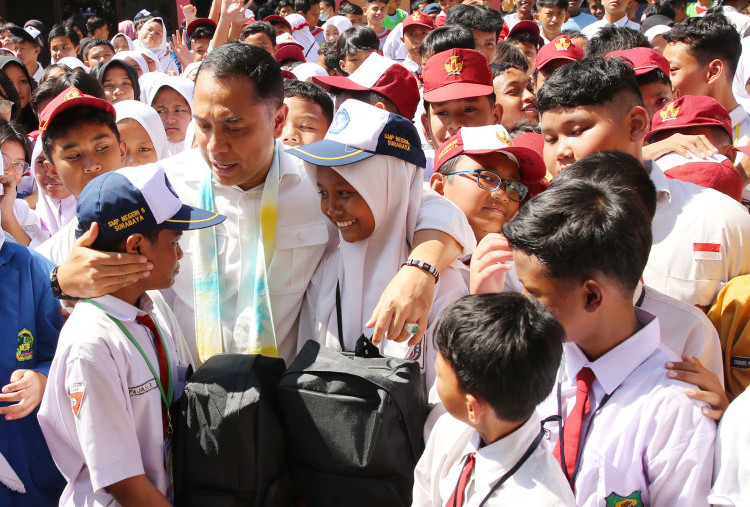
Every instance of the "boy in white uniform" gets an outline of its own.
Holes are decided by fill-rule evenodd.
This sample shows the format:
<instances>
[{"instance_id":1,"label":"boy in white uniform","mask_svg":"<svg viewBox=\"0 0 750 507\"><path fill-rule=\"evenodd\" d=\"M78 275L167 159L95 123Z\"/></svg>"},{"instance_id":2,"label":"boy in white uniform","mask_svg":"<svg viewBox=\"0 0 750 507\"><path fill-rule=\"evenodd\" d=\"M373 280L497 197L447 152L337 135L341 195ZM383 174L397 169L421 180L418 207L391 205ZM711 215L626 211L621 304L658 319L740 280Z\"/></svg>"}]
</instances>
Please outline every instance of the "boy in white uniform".
<instances>
[{"instance_id":1,"label":"boy in white uniform","mask_svg":"<svg viewBox=\"0 0 750 507\"><path fill-rule=\"evenodd\" d=\"M561 415L563 423L551 426L550 444L574 490L578 506L625 505L704 505L710 488L716 425L701 413L702 404L683 395L686 384L666 377L665 364L679 359L661 344L658 319L633 305L632 294L647 261L652 239L648 215L643 203L619 187L596 181L562 179L520 209L515 218L502 229L513 251L513 259L525 293L545 303L560 320L566 331L565 355L556 389L537 409L541 417ZM612 151L593 154L571 166L607 167L615 172L640 165L635 157Z\"/></svg>"},{"instance_id":2,"label":"boy in white uniform","mask_svg":"<svg viewBox=\"0 0 750 507\"><path fill-rule=\"evenodd\" d=\"M183 231L216 225L226 219L222 215L184 205L173 191L161 167L153 164L108 173L91 180L80 194L77 205L78 237L89 229L93 221L101 225L94 249L137 253L148 257L154 267L149 277L128 287L95 299L79 301L62 331L38 418L54 460L68 483L60 499L60 505L107 505L113 502L136 505L167 505L171 490L171 464L169 405L181 395L186 368L178 361L173 324L158 313L152 314L153 303L145 291L172 287L182 253L178 241Z\"/></svg>"},{"instance_id":3,"label":"boy in white uniform","mask_svg":"<svg viewBox=\"0 0 750 507\"><path fill-rule=\"evenodd\" d=\"M554 317L539 304L516 293L501 293L465 297L446 308L439 319L434 336L439 353L435 362L438 393L447 411L437 422L415 471L413 506L472 506L485 505L574 506L575 499L555 460L542 443L545 431L534 407L551 392L561 355L564 331Z\"/></svg>"}]
</instances>

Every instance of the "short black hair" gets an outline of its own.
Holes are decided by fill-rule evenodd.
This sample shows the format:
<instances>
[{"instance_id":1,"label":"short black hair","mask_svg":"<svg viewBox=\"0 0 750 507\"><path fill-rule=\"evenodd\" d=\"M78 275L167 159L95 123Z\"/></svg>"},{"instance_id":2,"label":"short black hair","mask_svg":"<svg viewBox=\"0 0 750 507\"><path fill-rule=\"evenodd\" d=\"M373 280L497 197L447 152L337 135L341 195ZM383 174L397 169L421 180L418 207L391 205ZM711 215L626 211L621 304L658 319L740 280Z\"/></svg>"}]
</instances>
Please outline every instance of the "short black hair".
<instances>
[{"instance_id":1,"label":"short black hair","mask_svg":"<svg viewBox=\"0 0 750 507\"><path fill-rule=\"evenodd\" d=\"M448 12L445 23L446 26L456 25L463 26L471 30L477 30L483 32L493 33L498 36L501 31L503 26L502 15L497 11L483 6L479 6L464 4L459 4L452 7Z\"/></svg>"},{"instance_id":2,"label":"short black hair","mask_svg":"<svg viewBox=\"0 0 750 507\"><path fill-rule=\"evenodd\" d=\"M337 41L327 41L319 44L318 54L324 56L324 65L325 69L329 74L333 71L343 72L340 66L340 56L337 47Z\"/></svg>"},{"instance_id":3,"label":"short black hair","mask_svg":"<svg viewBox=\"0 0 750 507\"><path fill-rule=\"evenodd\" d=\"M365 5L368 5L376 2L388 4L388 0L365 0Z\"/></svg>"},{"instance_id":4,"label":"short black hair","mask_svg":"<svg viewBox=\"0 0 750 507\"><path fill-rule=\"evenodd\" d=\"M537 108L541 114L551 109L560 107L565 108L602 105L611 101L617 97L628 97L626 101L618 100L618 103L629 110L636 106L644 106L640 90L635 79L635 73L632 67L619 58L585 58L578 61L570 63L555 70L547 79L537 95Z\"/></svg>"},{"instance_id":5,"label":"short black hair","mask_svg":"<svg viewBox=\"0 0 750 507\"><path fill-rule=\"evenodd\" d=\"M536 0L536 8L537 12L540 8L558 8L565 9L567 12L568 6L568 0Z\"/></svg>"},{"instance_id":6,"label":"short black hair","mask_svg":"<svg viewBox=\"0 0 750 507\"><path fill-rule=\"evenodd\" d=\"M91 246L92 249L100 251L111 252L125 252L125 243L128 238L122 238L120 239L105 241L96 240ZM139 232L139 233L151 243L154 244L158 243L160 232L167 229L156 227ZM87 231L90 228L91 224L79 224L85 226Z\"/></svg>"},{"instance_id":7,"label":"short black hair","mask_svg":"<svg viewBox=\"0 0 750 507\"><path fill-rule=\"evenodd\" d=\"M580 31L572 29L561 30L560 34L565 36L570 39L577 38L583 38L588 40L588 38Z\"/></svg>"},{"instance_id":8,"label":"short black hair","mask_svg":"<svg viewBox=\"0 0 750 507\"><path fill-rule=\"evenodd\" d=\"M549 188L524 204L513 218L503 226L503 233L512 249L539 260L550 277L565 282L577 283L591 278L598 273L617 283L625 294L632 294L646 266L652 243L651 221L642 199L634 199L631 192L626 192L609 181L598 181L591 179L555 178ZM643 169L640 161L630 155L618 152L600 152L581 159L568 168L583 174L603 168L616 173L623 167L631 166L630 170Z\"/></svg>"},{"instance_id":9,"label":"short black hair","mask_svg":"<svg viewBox=\"0 0 750 507\"><path fill-rule=\"evenodd\" d=\"M350 99L359 101L374 106L379 102L386 106L386 110L399 112L398 107L386 96L373 90L360 90L334 89L336 100L339 105L345 101Z\"/></svg>"},{"instance_id":10,"label":"short black hair","mask_svg":"<svg viewBox=\"0 0 750 507\"><path fill-rule=\"evenodd\" d=\"M13 103L11 111L11 120L18 120L22 110L20 98L14 85L10 78L3 72L0 72L0 98L7 100Z\"/></svg>"},{"instance_id":11,"label":"short black hair","mask_svg":"<svg viewBox=\"0 0 750 507\"><path fill-rule=\"evenodd\" d=\"M508 35L503 41L513 44L511 43L526 43L533 44L538 50L541 45L541 37L535 37L531 32L524 30L519 30Z\"/></svg>"},{"instance_id":12,"label":"short black hair","mask_svg":"<svg viewBox=\"0 0 750 507\"><path fill-rule=\"evenodd\" d=\"M671 87L671 80L669 76L662 70L657 68L644 74L636 76L636 81L639 87L658 82L667 85Z\"/></svg>"},{"instance_id":13,"label":"short black hair","mask_svg":"<svg viewBox=\"0 0 750 507\"><path fill-rule=\"evenodd\" d=\"M492 76L493 80L497 77L505 73L510 69L516 69L523 72L525 74L526 70L508 62L494 62L489 66Z\"/></svg>"},{"instance_id":14,"label":"short black hair","mask_svg":"<svg viewBox=\"0 0 750 507\"><path fill-rule=\"evenodd\" d=\"M410 5L411 13L415 12L415 11L419 10L419 5L423 4L427 4L431 3L431 0L411 0Z\"/></svg>"},{"instance_id":15,"label":"short black hair","mask_svg":"<svg viewBox=\"0 0 750 507\"><path fill-rule=\"evenodd\" d=\"M652 48L645 35L636 30L630 28L613 25L609 25L602 28L596 36L590 39L585 49L585 53L587 57L603 57L610 52L632 49L636 47L641 47Z\"/></svg>"},{"instance_id":16,"label":"short black hair","mask_svg":"<svg viewBox=\"0 0 750 507\"><path fill-rule=\"evenodd\" d=\"M74 47L80 45L80 39L77 33L73 30L71 26L66 25L58 23L53 26L50 32L47 40L51 42L53 38L61 37L65 37L69 38Z\"/></svg>"},{"instance_id":17,"label":"short black hair","mask_svg":"<svg viewBox=\"0 0 750 507\"><path fill-rule=\"evenodd\" d=\"M271 101L276 108L283 103L283 78L279 64L270 53L261 48L237 41L232 41L221 46L208 53L199 68L195 80L196 84L202 73L209 72L215 77L219 79L244 78L252 82L255 88L256 98L260 101Z\"/></svg>"},{"instance_id":18,"label":"short black hair","mask_svg":"<svg viewBox=\"0 0 750 507\"><path fill-rule=\"evenodd\" d=\"M490 70L492 71L492 65L496 63L506 63L512 66L521 69L525 74L528 70L528 61L518 47L509 43L503 41L497 45L496 54L494 61L490 66Z\"/></svg>"},{"instance_id":19,"label":"short black hair","mask_svg":"<svg viewBox=\"0 0 750 507\"><path fill-rule=\"evenodd\" d=\"M364 13L363 9L358 5L351 3L342 4L339 8L339 15L363 15Z\"/></svg>"},{"instance_id":20,"label":"short black hair","mask_svg":"<svg viewBox=\"0 0 750 507\"><path fill-rule=\"evenodd\" d=\"M701 65L705 65L714 59L720 59L728 65L730 71L729 75L733 76L737 68L742 49L740 36L734 27L723 14L716 13L698 17L692 17L674 25L670 31L662 35L668 43L675 43L680 42L687 45L691 53Z\"/></svg>"},{"instance_id":21,"label":"short black hair","mask_svg":"<svg viewBox=\"0 0 750 507\"><path fill-rule=\"evenodd\" d=\"M513 139L518 136L525 133L532 133L541 134L541 128L537 119L527 118L526 119L520 120L514 123L508 130L509 136Z\"/></svg>"},{"instance_id":22,"label":"short black hair","mask_svg":"<svg viewBox=\"0 0 750 507\"><path fill-rule=\"evenodd\" d=\"M195 28L191 34L190 39L191 42L195 40L202 39L213 39L216 29L213 25L202 25Z\"/></svg>"},{"instance_id":23,"label":"short black hair","mask_svg":"<svg viewBox=\"0 0 750 507\"><path fill-rule=\"evenodd\" d=\"M295 12L301 12L306 14L306 13L310 11L312 4L313 3L309 0L295 0L294 5Z\"/></svg>"},{"instance_id":24,"label":"short black hair","mask_svg":"<svg viewBox=\"0 0 750 507\"><path fill-rule=\"evenodd\" d=\"M98 16L93 16L86 21L86 26L88 33L93 35L94 31L108 24L105 19Z\"/></svg>"},{"instance_id":25,"label":"short black hair","mask_svg":"<svg viewBox=\"0 0 750 507\"><path fill-rule=\"evenodd\" d=\"M239 40L244 41L248 36L260 33L266 34L274 48L276 45L276 33L273 27L270 23L261 21L256 21L244 27L240 33Z\"/></svg>"},{"instance_id":26,"label":"short black hair","mask_svg":"<svg viewBox=\"0 0 750 507\"><path fill-rule=\"evenodd\" d=\"M357 52L370 50L379 51L380 47L380 41L376 33L371 29L365 26L352 26L344 31L337 42L337 51L340 58L356 54Z\"/></svg>"},{"instance_id":27,"label":"short black hair","mask_svg":"<svg viewBox=\"0 0 750 507\"><path fill-rule=\"evenodd\" d=\"M431 56L438 53L452 49L475 49L475 42L471 30L461 25L454 25L452 26L442 26L431 31L423 40L419 48L420 54L423 58L428 55Z\"/></svg>"},{"instance_id":28,"label":"short black hair","mask_svg":"<svg viewBox=\"0 0 750 507\"><path fill-rule=\"evenodd\" d=\"M114 47L111 42L105 39L99 38L93 38L86 41L81 50L81 55L84 60L88 60L88 54L90 50L97 46L103 45L108 46L114 53Z\"/></svg>"},{"instance_id":29,"label":"short black hair","mask_svg":"<svg viewBox=\"0 0 750 507\"><path fill-rule=\"evenodd\" d=\"M322 3L331 8L335 10L336 7L335 0L322 0L318 3Z\"/></svg>"},{"instance_id":30,"label":"short black hair","mask_svg":"<svg viewBox=\"0 0 750 507\"><path fill-rule=\"evenodd\" d=\"M684 10L687 6L687 0L659 0L659 4L664 7L671 8L675 13L681 6Z\"/></svg>"},{"instance_id":31,"label":"short black hair","mask_svg":"<svg viewBox=\"0 0 750 507\"><path fill-rule=\"evenodd\" d=\"M527 421L537 407L552 391L562 356L565 331L553 315L540 303L513 292L465 296L444 309L439 318L434 332L436 347L443 359L453 370L461 390L487 402L501 420L512 422Z\"/></svg>"},{"instance_id":32,"label":"short black hair","mask_svg":"<svg viewBox=\"0 0 750 507\"><path fill-rule=\"evenodd\" d=\"M556 177L555 181L579 180L592 181L612 187L623 193L633 192L635 197L640 200L650 223L655 214L657 205L657 195L655 186L648 172L641 162L629 155L616 151L604 151L593 154L586 158L586 164L573 164L565 169ZM726 130L722 130L726 135Z\"/></svg>"},{"instance_id":33,"label":"short black hair","mask_svg":"<svg viewBox=\"0 0 750 507\"><path fill-rule=\"evenodd\" d=\"M275 13L278 15L282 8L289 7L290 7L296 11L295 6L295 1L293 0L279 0L279 1L276 6Z\"/></svg>"},{"instance_id":34,"label":"short black hair","mask_svg":"<svg viewBox=\"0 0 750 507\"><path fill-rule=\"evenodd\" d=\"M674 21L676 17L675 9L668 5L664 2L657 2L659 3L649 4L643 13L644 20L654 15L659 15L667 17Z\"/></svg>"},{"instance_id":35,"label":"short black hair","mask_svg":"<svg viewBox=\"0 0 750 507\"><path fill-rule=\"evenodd\" d=\"M328 94L319 86L313 83L307 81L291 80L284 81L284 97L299 97L303 99L319 105L323 112L329 125L332 121L334 112L334 105L332 100Z\"/></svg>"},{"instance_id":36,"label":"short black hair","mask_svg":"<svg viewBox=\"0 0 750 507\"><path fill-rule=\"evenodd\" d=\"M71 71L56 78L44 80L37 88L31 96L29 103L39 117L40 113L39 106L43 103L49 102L65 90L71 86L78 88L82 93L106 100L106 96L101 83L94 75Z\"/></svg>"},{"instance_id":37,"label":"short black hair","mask_svg":"<svg viewBox=\"0 0 750 507\"><path fill-rule=\"evenodd\" d=\"M66 135L71 128L78 127L85 124L94 124L103 125L107 127L112 131L119 143L120 137L116 123L115 116L103 110L93 106L77 106L63 112L54 117L49 123L47 127L42 133L42 145L45 156L50 162L54 164L52 157L52 147L55 140Z\"/></svg>"},{"instance_id":38,"label":"short black hair","mask_svg":"<svg viewBox=\"0 0 750 507\"><path fill-rule=\"evenodd\" d=\"M24 158L27 163L31 162L32 149L29 141L26 135L27 133L25 127L20 123L13 121L8 122L3 119L0 119L0 146L8 141L15 142L21 145L24 151Z\"/></svg>"}]
</instances>

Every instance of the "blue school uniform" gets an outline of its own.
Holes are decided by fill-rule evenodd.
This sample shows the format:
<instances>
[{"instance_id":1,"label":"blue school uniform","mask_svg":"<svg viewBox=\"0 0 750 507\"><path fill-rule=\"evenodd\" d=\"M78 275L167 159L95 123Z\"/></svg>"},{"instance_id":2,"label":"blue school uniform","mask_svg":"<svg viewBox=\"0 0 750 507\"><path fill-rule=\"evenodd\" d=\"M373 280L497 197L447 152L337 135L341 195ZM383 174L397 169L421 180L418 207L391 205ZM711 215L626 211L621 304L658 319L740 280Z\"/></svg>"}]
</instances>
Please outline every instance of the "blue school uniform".
<instances>
[{"instance_id":1,"label":"blue school uniform","mask_svg":"<svg viewBox=\"0 0 750 507\"><path fill-rule=\"evenodd\" d=\"M17 244L3 243L0 250L0 387L9 383L12 372L18 369L29 369L48 375L62 323L59 302L53 297L50 289L49 274L53 266L47 259L23 246ZM8 421L0 415L0 450L23 483L26 494L16 493L0 483L0 506L56 505L65 484L51 457L37 420L37 409L23 419ZM1 407L13 403L0 403Z\"/></svg>"}]
</instances>

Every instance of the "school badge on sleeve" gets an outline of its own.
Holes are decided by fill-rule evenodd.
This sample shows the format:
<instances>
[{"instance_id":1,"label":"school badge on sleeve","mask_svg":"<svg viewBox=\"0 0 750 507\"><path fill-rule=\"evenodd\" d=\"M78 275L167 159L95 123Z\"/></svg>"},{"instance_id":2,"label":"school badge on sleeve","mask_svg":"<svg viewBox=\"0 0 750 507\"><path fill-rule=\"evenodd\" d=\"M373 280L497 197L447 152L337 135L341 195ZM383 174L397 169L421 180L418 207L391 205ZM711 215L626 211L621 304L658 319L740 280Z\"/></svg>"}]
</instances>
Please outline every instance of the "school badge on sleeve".
<instances>
[{"instance_id":1,"label":"school badge on sleeve","mask_svg":"<svg viewBox=\"0 0 750 507\"><path fill-rule=\"evenodd\" d=\"M85 392L86 384L85 382L81 382L70 385L67 389L71 404L71 407L74 415L77 416L80 410Z\"/></svg>"},{"instance_id":2,"label":"school badge on sleeve","mask_svg":"<svg viewBox=\"0 0 750 507\"><path fill-rule=\"evenodd\" d=\"M24 328L18 333L17 349L16 354L16 360L20 362L23 361L28 361L33 359L33 348L34 336L28 329Z\"/></svg>"},{"instance_id":3,"label":"school badge on sleeve","mask_svg":"<svg viewBox=\"0 0 750 507\"><path fill-rule=\"evenodd\" d=\"M636 491L625 497L619 495L613 492L606 498L606 507L643 507L643 503L641 499L641 491Z\"/></svg>"}]
</instances>

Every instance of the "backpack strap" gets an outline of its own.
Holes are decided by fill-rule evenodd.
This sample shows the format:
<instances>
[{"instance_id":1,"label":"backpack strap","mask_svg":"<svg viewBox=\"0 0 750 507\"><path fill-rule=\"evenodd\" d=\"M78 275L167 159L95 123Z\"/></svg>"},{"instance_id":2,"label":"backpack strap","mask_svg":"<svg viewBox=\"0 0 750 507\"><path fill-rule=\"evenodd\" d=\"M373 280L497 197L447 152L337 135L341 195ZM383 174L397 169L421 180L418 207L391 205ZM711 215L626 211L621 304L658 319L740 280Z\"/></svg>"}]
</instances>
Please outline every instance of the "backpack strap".
<instances>
[{"instance_id":1,"label":"backpack strap","mask_svg":"<svg viewBox=\"0 0 750 507\"><path fill-rule=\"evenodd\" d=\"M337 280L336 293L336 301L337 321L337 325L338 337L340 345L342 351L346 351L345 350L343 335L342 315L341 306L340 284Z\"/></svg>"}]
</instances>

